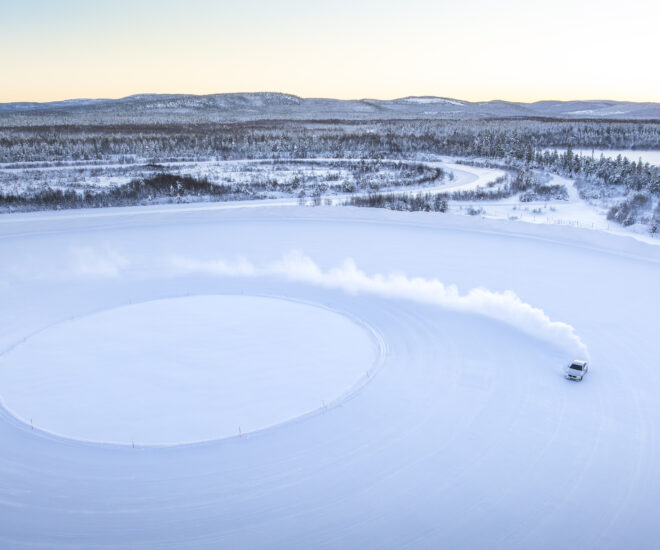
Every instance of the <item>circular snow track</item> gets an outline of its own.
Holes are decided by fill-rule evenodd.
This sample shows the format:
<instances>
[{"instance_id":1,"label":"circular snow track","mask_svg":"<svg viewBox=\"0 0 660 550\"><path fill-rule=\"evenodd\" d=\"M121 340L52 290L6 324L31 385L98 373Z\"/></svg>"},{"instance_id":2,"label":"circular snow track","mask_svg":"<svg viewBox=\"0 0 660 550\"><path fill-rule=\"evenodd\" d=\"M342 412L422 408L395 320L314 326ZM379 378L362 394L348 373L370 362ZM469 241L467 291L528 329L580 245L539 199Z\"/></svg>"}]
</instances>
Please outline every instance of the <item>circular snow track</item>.
<instances>
[{"instance_id":1,"label":"circular snow track","mask_svg":"<svg viewBox=\"0 0 660 550\"><path fill-rule=\"evenodd\" d=\"M660 267L660 247L592 231L436 214L341 208L242 208L235 205L205 204L0 216L0 392L8 408L0 408L0 549L135 549L480 548L658 548L657 500L660 492L660 355L657 344ZM563 368L573 357L564 344L571 329L590 353L590 371L580 384L563 379ZM445 309L474 290L467 308ZM144 445L209 440L191 445Z\"/></svg>"},{"instance_id":2,"label":"circular snow track","mask_svg":"<svg viewBox=\"0 0 660 550\"><path fill-rule=\"evenodd\" d=\"M326 309L285 300L250 296L221 296L215 295L158 300L117 308L54 325L30 338L0 359L0 394L6 407L20 418L50 432L75 439L140 445L187 443L220 438L261 429L300 416L342 396L363 377L375 361L374 345L368 333L354 322Z\"/></svg>"}]
</instances>

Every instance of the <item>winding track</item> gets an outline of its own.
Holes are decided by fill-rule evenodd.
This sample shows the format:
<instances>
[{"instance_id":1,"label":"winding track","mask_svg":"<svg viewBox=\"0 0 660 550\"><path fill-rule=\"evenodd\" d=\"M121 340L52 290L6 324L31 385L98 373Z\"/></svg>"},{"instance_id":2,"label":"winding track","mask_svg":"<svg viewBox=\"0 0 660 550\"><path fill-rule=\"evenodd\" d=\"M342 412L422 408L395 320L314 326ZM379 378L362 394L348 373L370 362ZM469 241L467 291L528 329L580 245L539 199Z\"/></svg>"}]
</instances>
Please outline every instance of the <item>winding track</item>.
<instances>
[{"instance_id":1,"label":"winding track","mask_svg":"<svg viewBox=\"0 0 660 550\"><path fill-rule=\"evenodd\" d=\"M656 506L660 488L660 375L657 342L660 254L657 248L626 239L568 228L540 227L450 216L347 209L264 208L259 210L176 207L113 210L113 216L54 214L7 218L2 225L0 280L0 346L2 350L45 325L128 302L197 293L239 293L277 295L315 302L363 320L380 334L389 351L378 374L357 393L327 410L255 434L198 445L162 448L109 446L74 442L40 433L4 414L0 414L0 548L441 548L578 548L659 547ZM399 300L343 293L272 280L178 276L168 270L168 258L175 252L201 259L232 258L272 259L297 248L327 268L350 256L369 273L405 270L408 275L440 278L465 290L481 285L493 290L511 289L555 319L572 323L591 351L593 370L583 384L570 384L561 377L562 351L531 339L512 328L484 319Z\"/></svg>"}]
</instances>

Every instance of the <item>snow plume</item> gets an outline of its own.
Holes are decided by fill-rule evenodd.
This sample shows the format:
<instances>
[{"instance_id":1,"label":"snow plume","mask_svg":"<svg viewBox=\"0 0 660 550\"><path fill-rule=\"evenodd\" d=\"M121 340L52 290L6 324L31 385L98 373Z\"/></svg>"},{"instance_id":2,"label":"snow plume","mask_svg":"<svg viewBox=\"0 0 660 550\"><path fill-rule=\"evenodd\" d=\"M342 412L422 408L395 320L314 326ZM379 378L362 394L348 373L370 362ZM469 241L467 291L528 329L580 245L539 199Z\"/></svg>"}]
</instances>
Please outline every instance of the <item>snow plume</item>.
<instances>
[{"instance_id":1,"label":"snow plume","mask_svg":"<svg viewBox=\"0 0 660 550\"><path fill-rule=\"evenodd\" d=\"M257 265L245 259L234 261L198 261L176 258L174 264L176 268L185 272L199 272L228 277L276 277L294 282L314 285L356 294L360 293L407 300L434 305L461 312L479 314L512 326L532 336L562 347L577 357L588 358L588 350L571 325L550 319L542 310L524 302L512 291L494 292L481 287L470 290L467 294L461 294L455 285L446 285L439 280L417 277L411 278L402 273L380 274L370 275L359 269L350 257L338 266L324 271L310 258L299 252L291 252L279 260L262 265Z\"/></svg>"},{"instance_id":2,"label":"snow plume","mask_svg":"<svg viewBox=\"0 0 660 550\"><path fill-rule=\"evenodd\" d=\"M70 247L69 254L71 264L68 268L72 274L82 277L118 277L123 269L127 267L129 263L127 259L115 250L109 249L100 249L92 247Z\"/></svg>"},{"instance_id":3,"label":"snow plume","mask_svg":"<svg viewBox=\"0 0 660 550\"><path fill-rule=\"evenodd\" d=\"M130 265L129 259L112 247L104 246L70 246L62 253L53 258L45 254L43 259L39 254L32 254L22 257L18 261L2 266L10 280L68 281L74 279L87 279L118 278ZM0 289L3 284L0 280Z\"/></svg>"}]
</instances>

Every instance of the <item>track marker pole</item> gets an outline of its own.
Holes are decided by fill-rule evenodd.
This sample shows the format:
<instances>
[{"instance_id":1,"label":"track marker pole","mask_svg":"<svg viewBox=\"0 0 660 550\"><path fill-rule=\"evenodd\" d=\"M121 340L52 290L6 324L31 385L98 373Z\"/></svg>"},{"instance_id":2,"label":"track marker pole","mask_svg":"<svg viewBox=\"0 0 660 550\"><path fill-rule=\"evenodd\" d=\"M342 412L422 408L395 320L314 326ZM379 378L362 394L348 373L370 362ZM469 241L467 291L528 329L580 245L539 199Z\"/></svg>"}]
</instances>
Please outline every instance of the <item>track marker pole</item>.
<instances>
[{"instance_id":1,"label":"track marker pole","mask_svg":"<svg viewBox=\"0 0 660 550\"><path fill-rule=\"evenodd\" d=\"M242 433L241 428L239 425L238 431L239 437L242 437Z\"/></svg>"},{"instance_id":2,"label":"track marker pole","mask_svg":"<svg viewBox=\"0 0 660 550\"><path fill-rule=\"evenodd\" d=\"M132 447L134 450L135 447L134 440L132 440Z\"/></svg>"},{"instance_id":3,"label":"track marker pole","mask_svg":"<svg viewBox=\"0 0 660 550\"><path fill-rule=\"evenodd\" d=\"M32 431L33 430L34 430L33 420L31 417L30 422Z\"/></svg>"}]
</instances>

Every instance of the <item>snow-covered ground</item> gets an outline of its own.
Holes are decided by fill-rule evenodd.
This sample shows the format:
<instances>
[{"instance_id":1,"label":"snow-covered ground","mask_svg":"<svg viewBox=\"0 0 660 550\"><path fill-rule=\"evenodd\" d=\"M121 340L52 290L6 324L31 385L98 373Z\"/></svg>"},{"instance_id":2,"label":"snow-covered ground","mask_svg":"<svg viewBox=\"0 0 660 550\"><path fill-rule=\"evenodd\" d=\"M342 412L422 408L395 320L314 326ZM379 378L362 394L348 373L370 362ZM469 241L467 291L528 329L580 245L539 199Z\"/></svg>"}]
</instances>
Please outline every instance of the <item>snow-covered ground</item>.
<instances>
[{"instance_id":1,"label":"snow-covered ground","mask_svg":"<svg viewBox=\"0 0 660 550\"><path fill-rule=\"evenodd\" d=\"M0 218L0 395L6 404L18 398L16 416L0 408L0 548L612 548L657 546L656 502L660 491L660 356L657 345L660 249L632 238L572 227L431 213L405 213L371 209L270 207L259 204L198 204L10 215ZM234 425L241 417L263 415L259 432L216 432L214 442L153 447L150 443L198 440L192 412L200 403L219 424L228 410ZM161 435L118 445L90 441L125 439L103 436L102 425L126 426L149 416ZM582 384L567 382L561 369L577 352L589 357L592 369ZM241 387L232 406L226 383L251 385L253 379L264 382L256 395ZM245 372L238 349L265 360L258 372ZM143 395L151 389L172 401L168 412ZM143 350L145 365L120 353L122 349ZM220 398L199 400L205 386ZM281 379L268 381L267 371L281 373Z\"/></svg>"},{"instance_id":2,"label":"snow-covered ground","mask_svg":"<svg viewBox=\"0 0 660 550\"><path fill-rule=\"evenodd\" d=\"M648 226L641 224L625 227L607 219L607 203L593 204L581 198L573 180L554 174L549 174L548 185L559 185L566 188L568 195L568 200L540 200L522 203L517 195L507 199L495 200L450 201L451 213L462 214L478 212L480 216L495 219L503 219L538 224L565 225L611 233L615 235L627 235L644 242L652 244L660 244L658 237L649 235ZM430 188L430 192L444 192L475 190L479 188L486 189L489 184L504 175L505 171L494 168L485 168L456 163L457 158L447 157L434 164L454 174L454 180L441 185ZM419 192L429 192L425 189Z\"/></svg>"},{"instance_id":3,"label":"snow-covered ground","mask_svg":"<svg viewBox=\"0 0 660 550\"><path fill-rule=\"evenodd\" d=\"M573 180L553 174L550 178L549 184L563 185L568 192L568 200L543 200L528 202L520 202L518 195L504 200L452 202L450 206L451 211L455 213L465 213L470 209L482 211L478 214L484 217L539 224L566 225L611 233L615 235L626 235L650 244L660 244L660 238L649 234L647 226L642 224L626 227L608 220L606 207L592 204L580 198Z\"/></svg>"},{"instance_id":4,"label":"snow-covered ground","mask_svg":"<svg viewBox=\"0 0 660 550\"><path fill-rule=\"evenodd\" d=\"M27 181L37 181L44 173L62 171L62 175L48 181L52 186L56 181L67 182L71 178L79 178L77 186L92 189L109 185L126 183L137 176L155 173L159 171L208 179L216 183L240 183L248 186L252 183L279 179L280 183L288 184L296 178L307 179L309 192L317 182L329 187L318 201L328 204L339 205L357 194L364 195L371 191L342 192L343 183L354 181L350 168L363 163L378 163L383 166L373 179L383 188L378 193L389 194L409 193L413 195L443 193L484 189L507 173L502 169L465 165L466 159L442 156L423 161L406 161L403 166L423 165L429 168L441 168L448 177L421 185L410 185L414 178L407 173L402 179L401 173L393 169L401 161L351 158L347 159L318 158L314 159L291 159L287 161L250 160L234 161L164 161L156 165L149 165L146 160L138 163L122 163L104 165L73 163L49 167L13 165L0 166L0 174L11 175L16 181L19 189ZM548 183L564 186L568 190L569 200L544 200L522 203L517 196L498 201L452 201L449 208L453 213L462 214L477 211L483 217L517 220L525 222L575 226L623 235L631 235L645 242L658 243L658 238L649 235L647 225L637 224L628 228L607 220L607 211L612 202L604 201L600 204L592 204L580 198L572 180L552 174ZM279 191L267 192L269 202L257 199L251 206L261 207L265 204L280 205L293 205L299 203L298 198ZM128 169L132 175L110 176L104 173L118 173ZM220 208L234 208L243 204L229 204ZM308 197L307 204L313 204L315 200ZM194 198L185 200L208 200L208 198Z\"/></svg>"},{"instance_id":5,"label":"snow-covered ground","mask_svg":"<svg viewBox=\"0 0 660 550\"><path fill-rule=\"evenodd\" d=\"M424 164L412 161L363 159L359 158L301 158L284 160L265 159L222 160L205 158L193 160L150 159L146 158L119 157L111 160L10 163L0 163L0 192L20 194L43 189L47 187L65 190L89 191L126 184L135 179L147 178L164 173L180 176L190 176L221 185L243 185L270 184L289 185L297 181L298 191L304 187L311 189L313 185L325 185L330 193L334 193L347 183L367 188L370 184L377 188L409 185L420 179L422 175L416 171L417 167ZM372 171L361 171L362 164L371 167Z\"/></svg>"},{"instance_id":6,"label":"snow-covered ground","mask_svg":"<svg viewBox=\"0 0 660 550\"><path fill-rule=\"evenodd\" d=\"M328 310L286 300L255 296L211 295L149 301L123 306L52 325L26 339L0 359L0 390L6 409L27 422L49 432L76 439L117 443L164 444L191 443L255 431L299 416L345 396L360 385L377 363L378 340L355 323Z\"/></svg>"}]
</instances>

